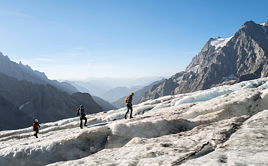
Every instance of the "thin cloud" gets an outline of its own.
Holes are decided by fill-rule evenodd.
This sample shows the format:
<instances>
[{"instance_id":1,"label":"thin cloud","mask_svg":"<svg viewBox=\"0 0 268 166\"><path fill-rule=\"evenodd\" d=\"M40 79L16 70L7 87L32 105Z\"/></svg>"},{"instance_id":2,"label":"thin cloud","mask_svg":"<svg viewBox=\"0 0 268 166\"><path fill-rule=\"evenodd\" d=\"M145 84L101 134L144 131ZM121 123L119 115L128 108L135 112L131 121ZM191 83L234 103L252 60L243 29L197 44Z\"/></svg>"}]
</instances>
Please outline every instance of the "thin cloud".
<instances>
[{"instance_id":1,"label":"thin cloud","mask_svg":"<svg viewBox=\"0 0 268 166\"><path fill-rule=\"evenodd\" d=\"M46 63L54 61L52 59L46 58L34 58L32 59L24 59L18 60L24 64L30 65L38 63L46 62Z\"/></svg>"},{"instance_id":2,"label":"thin cloud","mask_svg":"<svg viewBox=\"0 0 268 166\"><path fill-rule=\"evenodd\" d=\"M199 51L185 51L187 52L183 52L183 54L188 55L197 55Z\"/></svg>"},{"instance_id":3,"label":"thin cloud","mask_svg":"<svg viewBox=\"0 0 268 166\"><path fill-rule=\"evenodd\" d=\"M22 18L31 18L32 16L28 14L22 12L8 11L0 11L0 15L3 16L13 17Z\"/></svg>"}]
</instances>

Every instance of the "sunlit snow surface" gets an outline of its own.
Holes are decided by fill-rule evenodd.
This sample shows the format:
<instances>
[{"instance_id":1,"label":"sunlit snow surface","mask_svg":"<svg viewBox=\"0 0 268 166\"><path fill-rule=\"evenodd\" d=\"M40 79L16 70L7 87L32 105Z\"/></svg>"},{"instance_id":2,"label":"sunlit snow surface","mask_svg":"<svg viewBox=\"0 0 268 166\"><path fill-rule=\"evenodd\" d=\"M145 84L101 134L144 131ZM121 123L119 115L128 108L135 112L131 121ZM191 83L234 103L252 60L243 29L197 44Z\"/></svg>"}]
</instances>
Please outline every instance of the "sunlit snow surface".
<instances>
[{"instance_id":1,"label":"sunlit snow surface","mask_svg":"<svg viewBox=\"0 0 268 166\"><path fill-rule=\"evenodd\" d=\"M0 131L0 166L13 166L17 165L24 166L35 166L48 165L52 166L63 165L67 166L76 165L101 166L99 165L114 166L118 165L125 166L144 165L148 166L161 165L165 166L174 165L268 165L268 78L261 79L244 82L233 85L227 85L197 92L162 97L158 99L148 101L134 106L134 119L123 120L126 109L112 110L105 113L100 113L87 116L88 120L88 128L79 129L79 118L72 118L50 123L41 124L41 128L38 140L34 138L31 128L9 131Z\"/></svg>"},{"instance_id":2,"label":"sunlit snow surface","mask_svg":"<svg viewBox=\"0 0 268 166\"><path fill-rule=\"evenodd\" d=\"M210 45L215 47L215 49L221 48L224 47L233 36L232 36L228 38L217 38L213 39L210 43Z\"/></svg>"}]
</instances>

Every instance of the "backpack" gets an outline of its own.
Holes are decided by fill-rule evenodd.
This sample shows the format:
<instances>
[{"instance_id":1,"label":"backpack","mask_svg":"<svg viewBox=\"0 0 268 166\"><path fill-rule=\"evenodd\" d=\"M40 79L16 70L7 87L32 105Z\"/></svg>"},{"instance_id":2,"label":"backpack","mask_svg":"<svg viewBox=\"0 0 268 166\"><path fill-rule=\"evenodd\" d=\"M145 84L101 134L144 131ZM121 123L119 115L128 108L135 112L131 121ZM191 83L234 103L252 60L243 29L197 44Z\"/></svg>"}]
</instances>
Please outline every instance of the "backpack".
<instances>
[{"instance_id":1,"label":"backpack","mask_svg":"<svg viewBox=\"0 0 268 166\"><path fill-rule=\"evenodd\" d=\"M125 104L128 104L129 97L126 97L124 101Z\"/></svg>"}]
</instances>

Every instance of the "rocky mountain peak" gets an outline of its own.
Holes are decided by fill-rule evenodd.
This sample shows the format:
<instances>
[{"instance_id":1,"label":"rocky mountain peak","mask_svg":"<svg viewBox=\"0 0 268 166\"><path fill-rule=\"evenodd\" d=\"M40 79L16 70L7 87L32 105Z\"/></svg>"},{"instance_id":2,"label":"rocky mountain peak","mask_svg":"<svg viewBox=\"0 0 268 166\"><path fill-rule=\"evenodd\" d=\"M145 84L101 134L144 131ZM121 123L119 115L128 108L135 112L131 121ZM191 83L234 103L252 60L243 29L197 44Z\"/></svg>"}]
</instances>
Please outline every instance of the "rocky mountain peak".
<instances>
[{"instance_id":1,"label":"rocky mountain peak","mask_svg":"<svg viewBox=\"0 0 268 166\"><path fill-rule=\"evenodd\" d=\"M8 76L13 77L19 80L23 80L28 81L33 83L44 84L49 84L61 90L62 91L70 93L74 93L77 92L77 89L69 84L67 83L63 83L53 80L48 79L44 72L40 72L36 70L33 70L29 65L25 65L21 62L17 63L11 60L10 59L9 57L4 55L0 52L0 73L2 73Z\"/></svg>"},{"instance_id":2,"label":"rocky mountain peak","mask_svg":"<svg viewBox=\"0 0 268 166\"><path fill-rule=\"evenodd\" d=\"M9 57L5 55L1 52L0 53L0 59L1 61L5 60L6 61L10 61Z\"/></svg>"},{"instance_id":3,"label":"rocky mountain peak","mask_svg":"<svg viewBox=\"0 0 268 166\"><path fill-rule=\"evenodd\" d=\"M176 74L170 78L165 80L152 88L144 97L142 101L153 99L166 95L170 95L189 92L206 89L223 84L232 83L264 77L268 76L268 29L265 25L266 23L262 25L256 23L252 21L246 21L241 27L233 36L226 38L210 38L201 50L198 55L194 57L184 72L180 72L180 74Z\"/></svg>"},{"instance_id":4,"label":"rocky mountain peak","mask_svg":"<svg viewBox=\"0 0 268 166\"><path fill-rule=\"evenodd\" d=\"M250 21L246 21L243 25L244 26L253 26L257 24L253 21L251 19Z\"/></svg>"}]
</instances>

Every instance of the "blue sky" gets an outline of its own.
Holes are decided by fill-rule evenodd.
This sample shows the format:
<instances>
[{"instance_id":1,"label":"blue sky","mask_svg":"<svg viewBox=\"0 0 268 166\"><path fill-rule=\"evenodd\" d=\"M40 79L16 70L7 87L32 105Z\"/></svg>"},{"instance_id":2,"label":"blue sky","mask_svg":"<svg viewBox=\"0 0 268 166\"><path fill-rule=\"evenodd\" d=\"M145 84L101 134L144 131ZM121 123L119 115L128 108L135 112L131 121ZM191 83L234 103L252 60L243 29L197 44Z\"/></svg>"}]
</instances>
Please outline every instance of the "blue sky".
<instances>
[{"instance_id":1,"label":"blue sky","mask_svg":"<svg viewBox=\"0 0 268 166\"><path fill-rule=\"evenodd\" d=\"M21 61L35 69L45 72L50 79L85 79L91 77L104 77L127 78L158 76L170 76L184 69L191 60L200 50L210 37L231 37L245 21L252 20L258 23L265 22L268 18L267 6L268 1L264 0L169 0L5 0L0 0L0 51L15 61Z\"/></svg>"}]
</instances>

